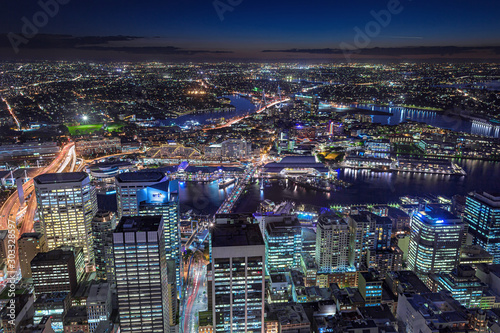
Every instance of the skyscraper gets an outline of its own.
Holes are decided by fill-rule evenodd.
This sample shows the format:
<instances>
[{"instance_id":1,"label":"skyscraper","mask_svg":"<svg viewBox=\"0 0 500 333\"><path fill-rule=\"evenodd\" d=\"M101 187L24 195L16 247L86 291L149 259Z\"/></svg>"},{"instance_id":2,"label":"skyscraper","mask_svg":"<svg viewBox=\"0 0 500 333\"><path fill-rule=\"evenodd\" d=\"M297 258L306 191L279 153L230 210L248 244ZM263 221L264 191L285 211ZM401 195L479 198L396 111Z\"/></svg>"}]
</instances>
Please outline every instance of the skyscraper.
<instances>
[{"instance_id":1,"label":"skyscraper","mask_svg":"<svg viewBox=\"0 0 500 333\"><path fill-rule=\"evenodd\" d=\"M152 216L130 217L124 216L120 221L113 234L113 249L119 313L121 331L127 333L132 332L157 333L170 332L168 300L168 280L167 263L164 243L165 241L164 235L163 220L161 216Z\"/></svg>"},{"instance_id":2,"label":"skyscraper","mask_svg":"<svg viewBox=\"0 0 500 333\"><path fill-rule=\"evenodd\" d=\"M267 223L264 234L264 238L266 246L266 266L267 272L276 271L286 271L294 267L296 268L300 266L300 256L302 249L302 236L301 227L298 219L288 217L280 221Z\"/></svg>"},{"instance_id":3,"label":"skyscraper","mask_svg":"<svg viewBox=\"0 0 500 333\"><path fill-rule=\"evenodd\" d=\"M458 218L449 212L441 209L432 209L424 211L417 212L412 216L408 261L409 268L419 275L427 275L432 273L449 272L458 264L461 246L464 235L464 223Z\"/></svg>"},{"instance_id":4,"label":"skyscraper","mask_svg":"<svg viewBox=\"0 0 500 333\"><path fill-rule=\"evenodd\" d=\"M212 231L211 241L213 264L212 296L214 328L215 332L264 332L264 306L265 276L264 272L265 246L258 224L218 224Z\"/></svg>"},{"instance_id":5,"label":"skyscraper","mask_svg":"<svg viewBox=\"0 0 500 333\"><path fill-rule=\"evenodd\" d=\"M31 266L34 290L36 294L56 292L62 291L67 292L74 293L84 274L84 269L83 260L79 261L78 258L83 259L82 248L78 248L74 250L76 252L58 249L47 252L38 253L31 262Z\"/></svg>"},{"instance_id":6,"label":"skyscraper","mask_svg":"<svg viewBox=\"0 0 500 333\"><path fill-rule=\"evenodd\" d=\"M318 271L325 272L329 272L342 271L349 267L349 253L350 231L348 223L342 218L333 214L324 214L319 217L316 232L316 263L318 267Z\"/></svg>"},{"instance_id":7,"label":"skyscraper","mask_svg":"<svg viewBox=\"0 0 500 333\"><path fill-rule=\"evenodd\" d=\"M177 289L180 289L180 244L179 213L179 189L178 180L173 181L163 181L157 184L149 186L137 192L138 211L140 216L154 216L161 215L163 219L165 242L166 260L174 260L175 264Z\"/></svg>"},{"instance_id":8,"label":"skyscraper","mask_svg":"<svg viewBox=\"0 0 500 333\"><path fill-rule=\"evenodd\" d=\"M91 222L97 211L97 202L95 188L91 186L89 176L83 172L76 172L72 173L44 174L34 178L36 194L42 225L42 230L46 237L48 250L54 249L60 246L69 246L82 247L86 265L91 267L94 263L93 240L91 228Z\"/></svg>"},{"instance_id":9,"label":"skyscraper","mask_svg":"<svg viewBox=\"0 0 500 333\"><path fill-rule=\"evenodd\" d=\"M95 263L96 271L99 277L106 277L109 283L114 283L114 271L112 247L112 234L116 224L116 217L113 212L105 211L98 211L94 217L91 224L94 241L94 245Z\"/></svg>"},{"instance_id":10,"label":"skyscraper","mask_svg":"<svg viewBox=\"0 0 500 333\"><path fill-rule=\"evenodd\" d=\"M466 204L464 216L464 222L468 224L469 232L473 238L472 242L476 245L479 245L494 256L493 263L496 264L500 264L500 194L494 194L486 192L479 192L469 195L466 199Z\"/></svg>"},{"instance_id":11,"label":"skyscraper","mask_svg":"<svg viewBox=\"0 0 500 333\"><path fill-rule=\"evenodd\" d=\"M375 247L375 238L376 220L378 216L370 212L364 211L360 211L359 214L349 216L348 220L350 231L350 265L355 267L358 269L364 267L367 261L368 252Z\"/></svg>"},{"instance_id":12,"label":"skyscraper","mask_svg":"<svg viewBox=\"0 0 500 333\"><path fill-rule=\"evenodd\" d=\"M118 209L117 213L119 219L123 216L135 216L139 214L138 207L137 192L140 190L166 180L166 177L164 173L156 171L149 172L131 172L119 174L115 178L115 182L117 194L117 205Z\"/></svg>"},{"instance_id":13,"label":"skyscraper","mask_svg":"<svg viewBox=\"0 0 500 333\"><path fill-rule=\"evenodd\" d=\"M45 238L42 234L38 233L23 233L18 241L19 253L19 260L21 272L23 278L27 279L32 277L31 266L31 261L38 253L47 251L46 245Z\"/></svg>"}]
</instances>

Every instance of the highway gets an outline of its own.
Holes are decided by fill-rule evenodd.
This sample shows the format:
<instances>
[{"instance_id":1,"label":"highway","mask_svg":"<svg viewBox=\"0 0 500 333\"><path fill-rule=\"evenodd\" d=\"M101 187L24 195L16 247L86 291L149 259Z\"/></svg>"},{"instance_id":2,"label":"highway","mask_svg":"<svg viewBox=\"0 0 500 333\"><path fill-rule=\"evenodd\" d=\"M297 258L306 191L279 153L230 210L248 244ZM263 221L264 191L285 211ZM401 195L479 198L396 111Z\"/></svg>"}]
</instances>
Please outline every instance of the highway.
<instances>
[{"instance_id":1,"label":"highway","mask_svg":"<svg viewBox=\"0 0 500 333\"><path fill-rule=\"evenodd\" d=\"M233 124L237 123L242 120L253 115L254 114L250 114L240 117L236 118L222 125L215 127L208 128L204 128L203 131L208 131L213 130L220 129L232 126ZM255 112L256 113L260 113L264 111L268 108L278 104L290 101L290 98L286 98L281 100L275 101L268 104Z\"/></svg>"},{"instance_id":2,"label":"highway","mask_svg":"<svg viewBox=\"0 0 500 333\"><path fill-rule=\"evenodd\" d=\"M184 333L194 333L198 332L197 328L198 324L198 312L207 310L208 303L206 290L207 286L206 279L206 267L202 260L197 260L192 268L192 274L189 282L188 280L186 295L185 306L181 330Z\"/></svg>"},{"instance_id":3,"label":"highway","mask_svg":"<svg viewBox=\"0 0 500 333\"><path fill-rule=\"evenodd\" d=\"M20 208L20 204L17 190L6 200L0 209L0 228L4 229L8 229L8 220L22 222L22 228L19 230L20 234L32 231L34 216L36 209L36 199L34 193L34 183L33 178L26 182L23 186L25 198L28 198L26 209L22 209L21 213L25 212L24 215L19 214ZM61 166L68 161L66 167L72 159L75 153L74 148L74 143L70 143L62 148L58 156L52 161L50 165L44 168L40 168L33 177L42 174L47 173L62 172Z\"/></svg>"}]
</instances>

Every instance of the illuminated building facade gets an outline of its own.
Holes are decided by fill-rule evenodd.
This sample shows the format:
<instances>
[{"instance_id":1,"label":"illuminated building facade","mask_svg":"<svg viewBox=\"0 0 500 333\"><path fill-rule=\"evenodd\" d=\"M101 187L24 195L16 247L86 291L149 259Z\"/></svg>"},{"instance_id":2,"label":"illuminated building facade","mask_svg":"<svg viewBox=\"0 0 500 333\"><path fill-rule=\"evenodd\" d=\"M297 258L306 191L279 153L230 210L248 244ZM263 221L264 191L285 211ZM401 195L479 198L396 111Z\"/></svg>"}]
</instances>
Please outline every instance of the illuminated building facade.
<instances>
[{"instance_id":1,"label":"illuminated building facade","mask_svg":"<svg viewBox=\"0 0 500 333\"><path fill-rule=\"evenodd\" d=\"M178 282L178 288L180 288L180 247L179 210L179 185L177 180L171 181L164 181L137 191L138 212L140 216L154 216L161 215L163 218L166 256L167 260L174 260L176 273L175 275Z\"/></svg>"},{"instance_id":2,"label":"illuminated building facade","mask_svg":"<svg viewBox=\"0 0 500 333\"><path fill-rule=\"evenodd\" d=\"M105 211L98 211L94 217L91 224L92 228L92 233L94 240L95 268L99 277L106 277L109 282L113 282L113 266L112 239L112 232L116 225L116 217L113 212Z\"/></svg>"},{"instance_id":3,"label":"illuminated building facade","mask_svg":"<svg viewBox=\"0 0 500 333\"><path fill-rule=\"evenodd\" d=\"M86 266L94 266L94 261L93 240L91 226L92 220L97 211L97 201L95 189L90 183L89 176L83 172L76 172L72 173L65 173L45 174L37 176L34 180L38 207L42 226L42 230L45 235L48 248L49 251L61 246L66 246L83 247Z\"/></svg>"},{"instance_id":4,"label":"illuminated building facade","mask_svg":"<svg viewBox=\"0 0 500 333\"><path fill-rule=\"evenodd\" d=\"M350 231L348 223L342 218L335 215L326 214L319 216L316 233L316 249L315 258L317 266L319 272L326 272L345 271L349 266L349 253Z\"/></svg>"},{"instance_id":5,"label":"illuminated building facade","mask_svg":"<svg viewBox=\"0 0 500 333\"><path fill-rule=\"evenodd\" d=\"M300 222L296 219L284 219L284 221L267 223L265 230L266 258L266 268L267 272L276 271L285 271L294 267L296 268L300 267L300 256L302 249L302 236Z\"/></svg>"},{"instance_id":6,"label":"illuminated building facade","mask_svg":"<svg viewBox=\"0 0 500 333\"><path fill-rule=\"evenodd\" d=\"M427 275L432 273L449 272L456 266L459 260L461 246L464 235L464 223L457 217L447 211L440 209L434 209L432 210L416 212L412 217L408 261L409 269L420 275Z\"/></svg>"},{"instance_id":7,"label":"illuminated building facade","mask_svg":"<svg viewBox=\"0 0 500 333\"><path fill-rule=\"evenodd\" d=\"M167 293L168 278L167 271L167 263L164 244L165 240L163 233L163 220L161 216L140 216L130 217L124 216L120 221L113 234L113 248L119 316L121 331L125 333L157 333L170 332Z\"/></svg>"},{"instance_id":8,"label":"illuminated building facade","mask_svg":"<svg viewBox=\"0 0 500 333\"><path fill-rule=\"evenodd\" d=\"M150 172L131 172L119 174L115 178L115 182L117 194L117 209L118 218L125 216L135 216L139 214L138 206L137 193L140 190L166 180L166 177L164 173L156 171Z\"/></svg>"},{"instance_id":9,"label":"illuminated building facade","mask_svg":"<svg viewBox=\"0 0 500 333\"><path fill-rule=\"evenodd\" d=\"M81 280L85 271L83 261L82 248L76 248L75 251L76 252L58 249L47 252L38 253L31 262L31 268L34 288L36 296L42 293L58 292L60 291L73 293L77 290L78 284Z\"/></svg>"},{"instance_id":10,"label":"illuminated building facade","mask_svg":"<svg viewBox=\"0 0 500 333\"><path fill-rule=\"evenodd\" d=\"M348 216L348 220L350 231L350 265L355 267L357 269L363 268L368 258L368 252L375 247L376 223L378 216L370 212L365 211L361 211L357 214Z\"/></svg>"},{"instance_id":11,"label":"illuminated building facade","mask_svg":"<svg viewBox=\"0 0 500 333\"><path fill-rule=\"evenodd\" d=\"M431 275L431 283L433 291L436 292L442 290L447 290L452 293L453 298L459 302L462 305L468 308L479 308L481 305L481 301L483 296L483 292L487 290L487 285L481 282L481 280L475 276L475 269L468 265L459 265L449 273L440 273Z\"/></svg>"},{"instance_id":12,"label":"illuminated building facade","mask_svg":"<svg viewBox=\"0 0 500 333\"><path fill-rule=\"evenodd\" d=\"M214 327L214 332L264 332L264 315L265 281L264 267L265 255L265 245L258 224L218 224L212 231L211 241L213 270L212 296Z\"/></svg>"},{"instance_id":13,"label":"illuminated building facade","mask_svg":"<svg viewBox=\"0 0 500 333\"><path fill-rule=\"evenodd\" d=\"M31 261L38 253L47 251L46 245L45 238L42 234L38 233L25 233L21 235L18 241L19 253L19 260L21 271L22 277L27 279L32 277L31 266Z\"/></svg>"},{"instance_id":14,"label":"illuminated building facade","mask_svg":"<svg viewBox=\"0 0 500 333\"><path fill-rule=\"evenodd\" d=\"M493 264L500 264L500 194L493 194L485 192L481 192L479 193L473 193L466 198L466 206L464 216L464 222L468 223L469 232L473 237L473 244L478 245L482 247L493 256Z\"/></svg>"}]
</instances>

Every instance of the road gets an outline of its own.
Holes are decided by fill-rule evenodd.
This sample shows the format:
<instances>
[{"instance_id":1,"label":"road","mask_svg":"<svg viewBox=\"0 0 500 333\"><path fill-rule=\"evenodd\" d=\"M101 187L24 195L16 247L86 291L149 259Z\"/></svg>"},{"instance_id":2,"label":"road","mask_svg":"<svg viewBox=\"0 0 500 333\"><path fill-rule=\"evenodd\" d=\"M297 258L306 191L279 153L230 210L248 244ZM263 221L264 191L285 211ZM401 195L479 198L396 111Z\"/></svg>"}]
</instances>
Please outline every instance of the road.
<instances>
[{"instance_id":1,"label":"road","mask_svg":"<svg viewBox=\"0 0 500 333\"><path fill-rule=\"evenodd\" d=\"M204 128L203 131L209 131L224 128L229 127L236 123L237 123L242 120L253 115L253 113L240 117L236 118L222 125L216 127L208 128ZM268 104L255 112L256 113L260 113L264 111L268 108L278 104L290 101L290 98L286 98L281 100L275 101Z\"/></svg>"},{"instance_id":2,"label":"road","mask_svg":"<svg viewBox=\"0 0 500 333\"><path fill-rule=\"evenodd\" d=\"M206 266L202 260L197 260L192 267L192 273L187 285L186 298L184 305L185 306L182 324L183 322L182 332L187 333L198 332L197 328L198 326L198 312L207 310L208 304L206 289L207 288L206 277Z\"/></svg>"},{"instance_id":3,"label":"road","mask_svg":"<svg viewBox=\"0 0 500 333\"><path fill-rule=\"evenodd\" d=\"M60 170L61 164L68 160L68 156L70 157L69 161L71 161L71 155L74 154L74 143L69 143L61 150L58 156L54 159L50 165L44 168L40 168L30 180L23 185L25 199L31 195L27 202L26 211L21 231L25 230L27 232L31 231L33 227L33 219L36 208L36 202L34 192L34 183L33 178L38 175L46 173L53 173ZM18 215L20 208L20 204L17 189L4 203L0 209L0 228L4 230L8 228L8 220L17 221L18 219L24 217Z\"/></svg>"}]
</instances>

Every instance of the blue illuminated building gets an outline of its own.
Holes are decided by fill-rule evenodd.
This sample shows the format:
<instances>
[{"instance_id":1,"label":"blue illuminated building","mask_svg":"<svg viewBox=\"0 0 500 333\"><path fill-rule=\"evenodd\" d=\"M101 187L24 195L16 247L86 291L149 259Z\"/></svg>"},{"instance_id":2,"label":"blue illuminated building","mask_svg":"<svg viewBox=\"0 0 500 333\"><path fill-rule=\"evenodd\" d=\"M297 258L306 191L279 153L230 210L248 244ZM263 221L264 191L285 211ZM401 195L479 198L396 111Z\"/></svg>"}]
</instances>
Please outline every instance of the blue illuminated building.
<instances>
[{"instance_id":1,"label":"blue illuminated building","mask_svg":"<svg viewBox=\"0 0 500 333\"><path fill-rule=\"evenodd\" d=\"M461 219L446 211L438 208L417 212L412 216L408 261L409 268L419 275L427 275L432 273L449 272L458 264L460 252L464 236L464 224Z\"/></svg>"},{"instance_id":2,"label":"blue illuminated building","mask_svg":"<svg viewBox=\"0 0 500 333\"><path fill-rule=\"evenodd\" d=\"M468 225L469 229L468 231L473 238L473 244L481 246L493 256L493 264L500 264L500 194L493 194L485 192L480 192L469 195L466 200L466 206L464 214L464 220Z\"/></svg>"},{"instance_id":3,"label":"blue illuminated building","mask_svg":"<svg viewBox=\"0 0 500 333\"><path fill-rule=\"evenodd\" d=\"M166 255L167 260L175 260L177 287L179 291L181 285L180 272L180 240L179 217L179 184L176 179L171 181L164 181L137 191L137 199L139 216L155 216L160 215L163 217Z\"/></svg>"}]
</instances>

